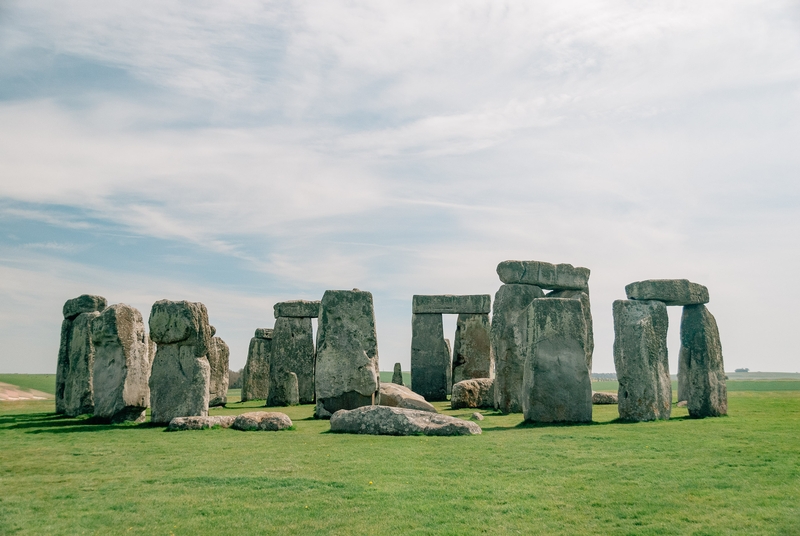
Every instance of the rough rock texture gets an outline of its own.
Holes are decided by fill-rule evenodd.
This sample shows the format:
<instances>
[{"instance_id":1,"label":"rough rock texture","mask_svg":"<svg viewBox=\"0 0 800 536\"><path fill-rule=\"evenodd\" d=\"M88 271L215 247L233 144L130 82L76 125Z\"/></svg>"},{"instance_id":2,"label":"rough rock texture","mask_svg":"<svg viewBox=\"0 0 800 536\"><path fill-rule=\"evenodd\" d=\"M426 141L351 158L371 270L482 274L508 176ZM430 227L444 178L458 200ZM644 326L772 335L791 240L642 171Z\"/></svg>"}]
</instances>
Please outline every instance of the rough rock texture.
<instances>
[{"instance_id":1,"label":"rough rock texture","mask_svg":"<svg viewBox=\"0 0 800 536\"><path fill-rule=\"evenodd\" d=\"M208 358L210 369L209 398L209 407L221 406L225 406L227 402L227 394L229 383L229 361L230 351L228 345L219 337L213 337L212 342L209 348Z\"/></svg>"},{"instance_id":2,"label":"rough rock texture","mask_svg":"<svg viewBox=\"0 0 800 536\"><path fill-rule=\"evenodd\" d=\"M321 418L340 409L350 409L379 402L379 362L372 293L355 289L351 291L339 290L329 290L324 293L321 303L317 339L317 354L315 380L316 402L315 416Z\"/></svg>"},{"instance_id":3,"label":"rough rock texture","mask_svg":"<svg viewBox=\"0 0 800 536\"><path fill-rule=\"evenodd\" d=\"M474 379L464 380L454 384L452 389L451 404L451 409L468 408L490 408L494 407L494 380L487 378Z\"/></svg>"},{"instance_id":4,"label":"rough rock texture","mask_svg":"<svg viewBox=\"0 0 800 536\"><path fill-rule=\"evenodd\" d=\"M236 416L194 416L190 417L178 417L174 418L170 421L167 429L170 431L196 430L203 429L209 429L218 426L222 428L230 428L235 420Z\"/></svg>"},{"instance_id":5,"label":"rough rock texture","mask_svg":"<svg viewBox=\"0 0 800 536\"><path fill-rule=\"evenodd\" d=\"M484 416L480 413L478 412L474 412L473 414L472 412L471 418L474 420L482 421L484 420Z\"/></svg>"},{"instance_id":6,"label":"rough rock texture","mask_svg":"<svg viewBox=\"0 0 800 536\"><path fill-rule=\"evenodd\" d=\"M174 417L199 416L208 416L210 369L207 357L212 340L206 307L202 303L162 300L153 304L149 320L151 338L158 345L149 382L151 397L151 423L168 424Z\"/></svg>"},{"instance_id":7,"label":"rough rock texture","mask_svg":"<svg viewBox=\"0 0 800 536\"><path fill-rule=\"evenodd\" d=\"M593 323L590 299L588 288L581 291L571 290L558 290L550 292L545 296L548 298L556 298L577 299L581 301L583 309L586 326L586 338L585 342L586 354L586 361L590 374L592 369L592 362L594 346L593 327Z\"/></svg>"},{"instance_id":8,"label":"rough rock texture","mask_svg":"<svg viewBox=\"0 0 800 536\"><path fill-rule=\"evenodd\" d=\"M64 414L71 416L94 413L93 378L93 371L95 350L91 337L91 325L93 321L101 313L95 312L80 313L72 321L68 347L68 367L64 389Z\"/></svg>"},{"instance_id":9,"label":"rough rock texture","mask_svg":"<svg viewBox=\"0 0 800 536\"><path fill-rule=\"evenodd\" d=\"M677 397L678 401L686 401L688 396L689 388L688 373L689 367L688 360L689 354L681 349L679 352L679 357L677 379Z\"/></svg>"},{"instance_id":10,"label":"rough rock texture","mask_svg":"<svg viewBox=\"0 0 800 536\"><path fill-rule=\"evenodd\" d=\"M654 300L661 301L670 306L704 304L709 302L709 293L707 287L684 279L666 279L662 280L648 280L631 283L625 287L626 296L630 300Z\"/></svg>"},{"instance_id":11,"label":"rough rock texture","mask_svg":"<svg viewBox=\"0 0 800 536\"><path fill-rule=\"evenodd\" d=\"M524 261L511 260L501 262L497 267L497 273L503 283L510 284L527 284L550 290L581 290L587 288L590 272L589 268L575 267L570 264L555 264L539 261Z\"/></svg>"},{"instance_id":12,"label":"rough rock texture","mask_svg":"<svg viewBox=\"0 0 800 536\"><path fill-rule=\"evenodd\" d=\"M268 400L270 388L270 373L273 330L268 328L259 328L255 330L255 337L251 338L246 364L242 372L242 380L241 401L255 400L259 399Z\"/></svg>"},{"instance_id":13,"label":"rough rock texture","mask_svg":"<svg viewBox=\"0 0 800 536\"><path fill-rule=\"evenodd\" d=\"M685 363L687 386L686 400L690 417L699 418L727 415L727 392L721 344L716 320L704 305L690 305L683 308L680 332L681 340L681 361Z\"/></svg>"},{"instance_id":14,"label":"rough rock texture","mask_svg":"<svg viewBox=\"0 0 800 536\"><path fill-rule=\"evenodd\" d=\"M522 413L522 394L523 371L528 352L528 311L533 300L544 296L543 291L537 286L521 284L505 284L500 287L495 296L491 330L491 335L495 365L495 380L494 384L495 408L505 413Z\"/></svg>"},{"instance_id":15,"label":"rough rock texture","mask_svg":"<svg viewBox=\"0 0 800 536\"><path fill-rule=\"evenodd\" d=\"M105 309L92 323L91 332L95 353L93 369L94 416L109 420L113 423L126 421L143 422L150 398L149 381L151 365L150 342L146 333L142 315L136 308L123 304L116 304Z\"/></svg>"},{"instance_id":16,"label":"rough rock texture","mask_svg":"<svg viewBox=\"0 0 800 536\"><path fill-rule=\"evenodd\" d=\"M235 419L231 427L234 429L245 431L277 431L290 428L293 424L291 420L286 414L278 412L250 412L238 415Z\"/></svg>"},{"instance_id":17,"label":"rough rock texture","mask_svg":"<svg viewBox=\"0 0 800 536\"><path fill-rule=\"evenodd\" d=\"M613 312L615 336L614 345L614 359L618 382L618 411L621 419L631 421L644 421L670 418L672 393L666 341L668 326L667 306L661 301L640 301L618 300L613 303Z\"/></svg>"},{"instance_id":18,"label":"rough rock texture","mask_svg":"<svg viewBox=\"0 0 800 536\"><path fill-rule=\"evenodd\" d=\"M448 396L451 395L452 389L452 356L453 354L450 339L446 338L444 340L444 357L447 363L446 377L447 393Z\"/></svg>"},{"instance_id":19,"label":"rough rock texture","mask_svg":"<svg viewBox=\"0 0 800 536\"><path fill-rule=\"evenodd\" d=\"M421 434L435 436L472 435L481 434L481 429L476 423L444 415L423 411L402 408L382 406L365 406L350 411L344 410L337 411L330 419L331 432L378 435L391 435L400 436Z\"/></svg>"},{"instance_id":20,"label":"rough rock texture","mask_svg":"<svg viewBox=\"0 0 800 536\"><path fill-rule=\"evenodd\" d=\"M89 295L85 294L78 297L66 301L63 307L63 315L65 319L73 319L82 313L101 312L107 307L107 301L103 296Z\"/></svg>"},{"instance_id":21,"label":"rough rock texture","mask_svg":"<svg viewBox=\"0 0 800 536\"><path fill-rule=\"evenodd\" d=\"M454 342L452 370L452 384L468 379L481 378L491 378L494 368L494 360L491 345L491 325L487 314L458 314L457 327Z\"/></svg>"},{"instance_id":22,"label":"rough rock texture","mask_svg":"<svg viewBox=\"0 0 800 536\"><path fill-rule=\"evenodd\" d=\"M458 314L462 313L481 314L488 314L491 309L491 295L414 295L412 301L412 314Z\"/></svg>"},{"instance_id":23,"label":"rough rock texture","mask_svg":"<svg viewBox=\"0 0 800 536\"><path fill-rule=\"evenodd\" d=\"M393 373L392 379L392 383L402 386L404 385L403 375L400 363L395 363Z\"/></svg>"},{"instance_id":24,"label":"rough rock texture","mask_svg":"<svg viewBox=\"0 0 800 536\"><path fill-rule=\"evenodd\" d=\"M600 392L592 392L592 403L596 405L612 405L618 403L618 394L614 393Z\"/></svg>"},{"instance_id":25,"label":"rough rock texture","mask_svg":"<svg viewBox=\"0 0 800 536\"><path fill-rule=\"evenodd\" d=\"M591 381L586 363L585 342L586 326L580 300L557 298L541 298L533 301L529 315L529 352L524 369L522 402L525 420L533 422L592 422L592 398Z\"/></svg>"},{"instance_id":26,"label":"rough rock texture","mask_svg":"<svg viewBox=\"0 0 800 536\"><path fill-rule=\"evenodd\" d=\"M294 372L288 371L284 373L283 377L279 383L279 389L283 392L285 397L281 405L287 406L300 405L298 382L297 376Z\"/></svg>"},{"instance_id":27,"label":"rough rock texture","mask_svg":"<svg viewBox=\"0 0 800 536\"><path fill-rule=\"evenodd\" d=\"M427 402L423 397L404 386L393 383L382 383L380 387L380 405L392 407L398 407L438 413L434 406Z\"/></svg>"},{"instance_id":28,"label":"rough rock texture","mask_svg":"<svg viewBox=\"0 0 800 536\"><path fill-rule=\"evenodd\" d=\"M443 335L442 314L412 314L411 372L411 389L429 401L443 401L447 399L448 387L450 382L451 366L450 352Z\"/></svg>"},{"instance_id":29,"label":"rough rock texture","mask_svg":"<svg viewBox=\"0 0 800 536\"><path fill-rule=\"evenodd\" d=\"M279 302L274 305L274 315L276 319L282 317L315 318L319 316L320 301L292 300L294 301Z\"/></svg>"},{"instance_id":30,"label":"rough rock texture","mask_svg":"<svg viewBox=\"0 0 800 536\"><path fill-rule=\"evenodd\" d=\"M285 380L288 373L292 372L296 375L300 403L309 404L314 402L314 384L315 352L311 318L303 317L278 317L275 322L273 333L270 363L270 386L267 402L267 406L276 406L293 405L286 388L290 386Z\"/></svg>"}]
</instances>

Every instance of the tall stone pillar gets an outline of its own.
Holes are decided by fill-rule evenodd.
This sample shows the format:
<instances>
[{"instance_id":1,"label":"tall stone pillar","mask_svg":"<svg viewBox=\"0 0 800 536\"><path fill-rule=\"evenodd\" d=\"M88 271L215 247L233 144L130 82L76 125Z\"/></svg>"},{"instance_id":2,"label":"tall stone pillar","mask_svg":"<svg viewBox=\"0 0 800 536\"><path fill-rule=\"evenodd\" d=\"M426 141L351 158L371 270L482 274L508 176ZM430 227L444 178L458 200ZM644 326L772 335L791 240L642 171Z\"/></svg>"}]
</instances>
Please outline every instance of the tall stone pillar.
<instances>
[{"instance_id":1,"label":"tall stone pillar","mask_svg":"<svg viewBox=\"0 0 800 536\"><path fill-rule=\"evenodd\" d=\"M680 332L681 344L681 362L685 367L686 398L689 415L694 418L715 417L727 414L727 392L721 344L716 320L704 305L686 305L683 310Z\"/></svg>"},{"instance_id":2,"label":"tall stone pillar","mask_svg":"<svg viewBox=\"0 0 800 536\"><path fill-rule=\"evenodd\" d=\"M458 315L456 332L454 341L451 385L467 379L488 378L494 377L494 360L491 345L491 326L488 314L477 314L463 313Z\"/></svg>"},{"instance_id":3,"label":"tall stone pillar","mask_svg":"<svg viewBox=\"0 0 800 536\"><path fill-rule=\"evenodd\" d=\"M272 348L273 328L258 328L250 342L246 364L242 372L242 379L241 402L260 399L267 400L269 396L270 386L270 365Z\"/></svg>"},{"instance_id":4,"label":"tall stone pillar","mask_svg":"<svg viewBox=\"0 0 800 536\"><path fill-rule=\"evenodd\" d=\"M451 363L450 352L444 340L442 314L412 314L411 371L411 389L422 396L428 401L445 401L447 397Z\"/></svg>"},{"instance_id":5,"label":"tall stone pillar","mask_svg":"<svg viewBox=\"0 0 800 536\"><path fill-rule=\"evenodd\" d=\"M224 406L227 404L227 393L229 385L229 361L230 351L228 346L221 337L213 336L208 355L210 370L209 397L209 407ZM212 325L212 334L216 331Z\"/></svg>"},{"instance_id":6,"label":"tall stone pillar","mask_svg":"<svg viewBox=\"0 0 800 536\"><path fill-rule=\"evenodd\" d=\"M270 371L271 384L267 406L282 406L289 405L291 400L289 390L291 383L284 380L290 371L296 375L300 403L305 404L314 403L314 377L315 355L312 326L312 319L308 317L278 317L274 324Z\"/></svg>"}]
</instances>

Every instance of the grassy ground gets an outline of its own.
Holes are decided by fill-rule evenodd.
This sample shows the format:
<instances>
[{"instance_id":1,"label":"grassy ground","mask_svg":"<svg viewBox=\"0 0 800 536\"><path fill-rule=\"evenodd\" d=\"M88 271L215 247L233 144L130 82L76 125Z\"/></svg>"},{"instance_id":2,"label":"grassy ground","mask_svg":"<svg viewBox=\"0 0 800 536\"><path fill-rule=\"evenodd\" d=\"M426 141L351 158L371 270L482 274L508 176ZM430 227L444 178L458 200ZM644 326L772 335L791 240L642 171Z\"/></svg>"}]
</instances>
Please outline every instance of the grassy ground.
<instances>
[{"instance_id":1,"label":"grassy ground","mask_svg":"<svg viewBox=\"0 0 800 536\"><path fill-rule=\"evenodd\" d=\"M56 374L0 374L0 382L9 384L28 389L32 389L55 395L55 384Z\"/></svg>"},{"instance_id":2,"label":"grassy ground","mask_svg":"<svg viewBox=\"0 0 800 536\"><path fill-rule=\"evenodd\" d=\"M312 406L282 408L295 421L295 430L267 433L215 430L169 433L155 427L94 425L85 420L53 416L52 401L0 403L0 534L257 534L462 534L466 533L741 534L799 534L800 521L800 381L792 391L730 390L728 418L689 420L684 408L674 408L670 422L616 424L616 406L595 406L592 426L522 426L520 415L502 416L487 410L481 436L448 438L351 436L328 433L328 422L311 420ZM259 409L256 401L213 410L211 414L231 414ZM444 402L435 404L444 413L467 418L473 410L448 411Z\"/></svg>"}]
</instances>

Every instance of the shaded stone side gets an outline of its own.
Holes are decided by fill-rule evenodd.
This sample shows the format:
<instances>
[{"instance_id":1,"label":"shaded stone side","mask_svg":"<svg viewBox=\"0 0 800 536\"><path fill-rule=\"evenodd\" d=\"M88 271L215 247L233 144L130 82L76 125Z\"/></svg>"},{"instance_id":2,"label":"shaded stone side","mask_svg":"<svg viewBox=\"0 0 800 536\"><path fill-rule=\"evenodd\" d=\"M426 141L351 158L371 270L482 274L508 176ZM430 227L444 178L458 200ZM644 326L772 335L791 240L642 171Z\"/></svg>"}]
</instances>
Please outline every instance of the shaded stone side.
<instances>
[{"instance_id":1,"label":"shaded stone side","mask_svg":"<svg viewBox=\"0 0 800 536\"><path fill-rule=\"evenodd\" d=\"M64 414L71 416L94 413L93 378L94 354L95 352L91 337L91 322L101 313L96 312L82 313L75 317L72 323L68 349L68 358L69 366L66 376L64 391Z\"/></svg>"},{"instance_id":2,"label":"shaded stone side","mask_svg":"<svg viewBox=\"0 0 800 536\"><path fill-rule=\"evenodd\" d=\"M510 284L526 284L538 286L543 289L556 290L580 290L587 287L590 274L589 268L575 267L570 264L555 264L539 261L524 261L511 260L501 262L497 267L498 276L503 283Z\"/></svg>"},{"instance_id":3,"label":"shaded stone side","mask_svg":"<svg viewBox=\"0 0 800 536\"><path fill-rule=\"evenodd\" d=\"M353 289L352 291L340 290L329 290L324 293L321 303L317 339L317 353L315 379L316 407L315 416L322 419L340 409L351 409L361 406L379 403L380 393L379 360L372 293Z\"/></svg>"},{"instance_id":4,"label":"shaded stone side","mask_svg":"<svg viewBox=\"0 0 800 536\"><path fill-rule=\"evenodd\" d=\"M631 283L625 287L626 296L630 300L654 300L661 301L670 306L700 304L709 303L709 293L707 287L684 279L664 279L662 280L648 280Z\"/></svg>"},{"instance_id":5,"label":"shaded stone side","mask_svg":"<svg viewBox=\"0 0 800 536\"><path fill-rule=\"evenodd\" d=\"M686 401L689 392L688 379L688 364L687 362L689 354L682 349L679 352L679 357L677 379L677 396L678 402Z\"/></svg>"},{"instance_id":6,"label":"shaded stone side","mask_svg":"<svg viewBox=\"0 0 800 536\"><path fill-rule=\"evenodd\" d=\"M558 290L550 292L545 296L548 298L557 298L576 299L580 300L583 308L585 324L586 324L586 338L585 342L586 354L586 363L591 375L594 345L593 328L593 323L589 293L587 288L581 291L575 290Z\"/></svg>"},{"instance_id":7,"label":"shaded stone side","mask_svg":"<svg viewBox=\"0 0 800 536\"><path fill-rule=\"evenodd\" d=\"M684 306L680 330L681 340L681 356L685 366L687 392L686 400L690 417L699 418L727 415L727 392L721 344L716 320L704 305Z\"/></svg>"},{"instance_id":8,"label":"shaded stone side","mask_svg":"<svg viewBox=\"0 0 800 536\"><path fill-rule=\"evenodd\" d=\"M592 422L592 396L591 381L586 363L585 340L586 325L580 300L557 298L541 298L533 301L528 314L529 351L524 369L522 399L525 420L533 422Z\"/></svg>"},{"instance_id":9,"label":"shaded stone side","mask_svg":"<svg viewBox=\"0 0 800 536\"><path fill-rule=\"evenodd\" d=\"M392 379L392 383L402 386L404 385L403 375L400 363L395 363L393 373Z\"/></svg>"},{"instance_id":10,"label":"shaded stone side","mask_svg":"<svg viewBox=\"0 0 800 536\"><path fill-rule=\"evenodd\" d=\"M428 401L446 401L450 383L451 361L449 349L444 339L442 314L412 314L411 370L411 387L413 391L422 396Z\"/></svg>"},{"instance_id":11,"label":"shaded stone side","mask_svg":"<svg viewBox=\"0 0 800 536\"><path fill-rule=\"evenodd\" d=\"M314 384L315 352L311 318L305 317L280 317L276 319L273 334L270 362L270 387L267 406L281 406L290 404L289 392L285 389L288 385L285 380L287 373L292 372L297 376L300 403L309 404L314 402Z\"/></svg>"},{"instance_id":12,"label":"shaded stone side","mask_svg":"<svg viewBox=\"0 0 800 536\"><path fill-rule=\"evenodd\" d=\"M491 295L414 295L412 299L412 314L458 314L462 313L479 314L488 314L491 309Z\"/></svg>"},{"instance_id":13,"label":"shaded stone side","mask_svg":"<svg viewBox=\"0 0 800 536\"><path fill-rule=\"evenodd\" d=\"M250 342L246 364L242 372L242 380L241 401L268 399L270 388L270 374L272 343L272 329L267 332L261 331L262 336L268 334L270 338L258 337L253 337ZM260 330L256 330L257 335Z\"/></svg>"},{"instance_id":14,"label":"shaded stone side","mask_svg":"<svg viewBox=\"0 0 800 536\"><path fill-rule=\"evenodd\" d=\"M73 319L82 313L101 312L107 307L107 301L103 296L85 294L78 297L66 301L62 309L62 312L65 319Z\"/></svg>"},{"instance_id":15,"label":"shaded stone side","mask_svg":"<svg viewBox=\"0 0 800 536\"><path fill-rule=\"evenodd\" d=\"M495 379L494 386L495 408L505 413L522 413L522 401L521 397L524 365L528 352L528 311L533 300L544 296L543 292L538 286L518 284L505 284L496 292L491 328L491 336L495 365Z\"/></svg>"},{"instance_id":16,"label":"shaded stone side","mask_svg":"<svg viewBox=\"0 0 800 536\"><path fill-rule=\"evenodd\" d=\"M459 314L453 348L452 375L451 382L454 384L467 379L484 378L490 378L493 374L494 362L491 344L491 326L488 314Z\"/></svg>"},{"instance_id":17,"label":"shaded stone side","mask_svg":"<svg viewBox=\"0 0 800 536\"><path fill-rule=\"evenodd\" d=\"M65 318L62 322L56 374L55 406L57 414L65 414L65 405L66 387L69 374L70 363L69 362L69 354L70 338L72 330L72 320Z\"/></svg>"},{"instance_id":18,"label":"shaded stone side","mask_svg":"<svg viewBox=\"0 0 800 536\"><path fill-rule=\"evenodd\" d=\"M309 318L317 318L319 315L320 301L294 300L276 303L273 308L275 318L286 317Z\"/></svg>"},{"instance_id":19,"label":"shaded stone side","mask_svg":"<svg viewBox=\"0 0 800 536\"><path fill-rule=\"evenodd\" d=\"M671 382L669 371L666 339L668 326L668 318L665 303L658 301L640 301L618 300L613 303L613 312L615 336L614 345L614 359L618 383L618 411L621 419L631 421L644 421L660 419L669 419L671 410Z\"/></svg>"},{"instance_id":20,"label":"shaded stone side","mask_svg":"<svg viewBox=\"0 0 800 536\"><path fill-rule=\"evenodd\" d=\"M227 403L227 394L229 383L229 366L230 350L227 344L219 337L213 337L208 356L210 371L209 396L209 407L225 406Z\"/></svg>"}]
</instances>

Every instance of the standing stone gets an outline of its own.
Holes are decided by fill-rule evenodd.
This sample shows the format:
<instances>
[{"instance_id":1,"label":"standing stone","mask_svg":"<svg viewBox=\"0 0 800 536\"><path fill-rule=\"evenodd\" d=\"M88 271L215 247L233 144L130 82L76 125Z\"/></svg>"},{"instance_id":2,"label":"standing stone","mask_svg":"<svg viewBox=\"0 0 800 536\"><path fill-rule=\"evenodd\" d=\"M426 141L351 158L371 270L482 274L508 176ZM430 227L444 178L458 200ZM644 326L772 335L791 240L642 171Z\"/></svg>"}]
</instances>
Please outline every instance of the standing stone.
<instances>
[{"instance_id":1,"label":"standing stone","mask_svg":"<svg viewBox=\"0 0 800 536\"><path fill-rule=\"evenodd\" d=\"M209 349L208 359L210 368L209 399L209 407L224 406L227 404L227 392L229 384L229 361L230 351L228 345L219 337L214 336Z\"/></svg>"},{"instance_id":2,"label":"standing stone","mask_svg":"<svg viewBox=\"0 0 800 536\"><path fill-rule=\"evenodd\" d=\"M392 379L392 383L403 386L404 384L402 371L400 363L395 363L394 368Z\"/></svg>"},{"instance_id":3,"label":"standing stone","mask_svg":"<svg viewBox=\"0 0 800 536\"><path fill-rule=\"evenodd\" d=\"M94 416L116 423L126 421L143 422L150 398L149 381L151 366L150 341L146 333L142 315L136 308L123 304L116 304L105 309L92 323L92 341L95 352L93 367Z\"/></svg>"},{"instance_id":4,"label":"standing stone","mask_svg":"<svg viewBox=\"0 0 800 536\"><path fill-rule=\"evenodd\" d=\"M446 338L444 339L445 347L444 358L448 364L446 377L447 393L448 397L452 392L452 356L453 354L450 339Z\"/></svg>"},{"instance_id":5,"label":"standing stone","mask_svg":"<svg viewBox=\"0 0 800 536\"><path fill-rule=\"evenodd\" d=\"M495 408L505 413L522 413L522 395L523 372L528 353L528 316L529 308L534 299L544 297L540 287L524 284L505 284L500 287L495 296L491 330L492 343L495 362L495 379L494 386Z\"/></svg>"},{"instance_id":6,"label":"standing stone","mask_svg":"<svg viewBox=\"0 0 800 536\"><path fill-rule=\"evenodd\" d=\"M454 341L452 371L452 384L468 379L489 378L493 375L494 361L491 345L491 325L487 314L462 314L458 315L456 332Z\"/></svg>"},{"instance_id":7,"label":"standing stone","mask_svg":"<svg viewBox=\"0 0 800 536\"><path fill-rule=\"evenodd\" d=\"M713 417L727 415L727 393L721 344L716 320L704 305L688 305L683 308L680 332L681 338L681 359L685 364L685 373L688 390L686 398L689 416L695 418Z\"/></svg>"},{"instance_id":8,"label":"standing stone","mask_svg":"<svg viewBox=\"0 0 800 536\"><path fill-rule=\"evenodd\" d=\"M317 356L315 380L316 400L315 417L324 419L340 409L350 409L378 403L380 383L379 372L379 362L372 293L353 289L352 291L338 290L329 290L324 293L321 303L317 340Z\"/></svg>"},{"instance_id":9,"label":"standing stone","mask_svg":"<svg viewBox=\"0 0 800 536\"><path fill-rule=\"evenodd\" d=\"M273 330L269 328L257 328L255 332L255 336L251 339L246 364L242 372L242 379L241 402L260 399L268 400L270 388L270 366L273 334Z\"/></svg>"},{"instance_id":10,"label":"standing stone","mask_svg":"<svg viewBox=\"0 0 800 536\"><path fill-rule=\"evenodd\" d=\"M591 381L586 363L585 338L586 329L583 310L580 300L556 298L534 300L530 308L528 334L530 347L524 370L522 403L525 420L533 422L592 422L592 396Z\"/></svg>"},{"instance_id":11,"label":"standing stone","mask_svg":"<svg viewBox=\"0 0 800 536\"><path fill-rule=\"evenodd\" d=\"M212 343L211 330L205 305L196 302L160 300L153 304L149 318L150 334L157 347L149 383L151 394L151 423L167 424L175 417L208 416L210 369L207 357Z\"/></svg>"},{"instance_id":12,"label":"standing stone","mask_svg":"<svg viewBox=\"0 0 800 536\"><path fill-rule=\"evenodd\" d=\"M449 347L444 340L442 314L412 314L411 372L411 386L413 391L422 396L428 401L446 401L450 383L451 361Z\"/></svg>"},{"instance_id":13,"label":"standing stone","mask_svg":"<svg viewBox=\"0 0 800 536\"><path fill-rule=\"evenodd\" d=\"M630 421L644 421L670 418L672 396L666 339L668 327L668 319L666 305L659 301L646 301L618 300L613 303L613 313L615 334L614 347L614 359L618 383L618 408L620 419Z\"/></svg>"},{"instance_id":14,"label":"standing stone","mask_svg":"<svg viewBox=\"0 0 800 536\"><path fill-rule=\"evenodd\" d=\"M527 284L537 286L543 289L556 290L581 290L587 287L590 274L589 268L575 267L570 264L555 264L539 261L524 261L509 260L500 263L497 267L498 276L503 283L510 284Z\"/></svg>"},{"instance_id":15,"label":"standing stone","mask_svg":"<svg viewBox=\"0 0 800 536\"><path fill-rule=\"evenodd\" d=\"M267 402L267 406L282 406L290 404L289 393L284 389L288 384L283 380L287 373L292 372L297 376L300 403L314 403L314 379L315 353L312 326L312 321L310 317L277 317L273 331L272 348L270 362L270 386Z\"/></svg>"},{"instance_id":16,"label":"standing stone","mask_svg":"<svg viewBox=\"0 0 800 536\"><path fill-rule=\"evenodd\" d=\"M285 400L287 406L298 405L300 404L298 381L297 375L293 372L286 372L283 383L284 383L283 391L287 394Z\"/></svg>"},{"instance_id":17,"label":"standing stone","mask_svg":"<svg viewBox=\"0 0 800 536\"><path fill-rule=\"evenodd\" d=\"M586 353L586 363L591 375L594 344L593 331L593 323L589 293L587 288L583 290L556 290L551 292L546 295L547 298L556 298L577 299L581 301L584 313L584 317L586 325L586 339L585 343Z\"/></svg>"},{"instance_id":18,"label":"standing stone","mask_svg":"<svg viewBox=\"0 0 800 536\"><path fill-rule=\"evenodd\" d=\"M686 402L687 400L689 390L688 373L689 367L688 360L689 354L682 349L679 352L679 356L677 380L677 396L678 402Z\"/></svg>"},{"instance_id":19,"label":"standing stone","mask_svg":"<svg viewBox=\"0 0 800 536\"><path fill-rule=\"evenodd\" d=\"M91 337L91 325L93 321L100 313L95 311L80 313L72 320L71 333L69 338L68 355L69 364L64 391L64 413L69 416L75 416L94 413L93 380L92 376L95 352Z\"/></svg>"}]
</instances>

